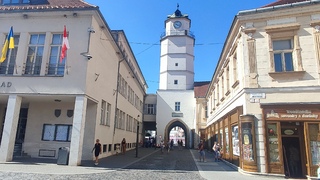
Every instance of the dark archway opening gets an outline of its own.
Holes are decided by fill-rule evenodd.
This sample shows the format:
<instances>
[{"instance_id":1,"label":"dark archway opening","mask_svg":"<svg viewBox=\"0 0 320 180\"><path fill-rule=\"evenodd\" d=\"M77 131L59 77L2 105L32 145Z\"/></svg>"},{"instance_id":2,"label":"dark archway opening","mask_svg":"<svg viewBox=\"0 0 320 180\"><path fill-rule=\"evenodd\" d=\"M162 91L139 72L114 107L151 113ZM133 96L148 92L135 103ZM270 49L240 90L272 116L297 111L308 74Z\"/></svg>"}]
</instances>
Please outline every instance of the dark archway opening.
<instances>
[{"instance_id":1,"label":"dark archway opening","mask_svg":"<svg viewBox=\"0 0 320 180\"><path fill-rule=\"evenodd\" d=\"M180 122L178 121L176 121L172 123L168 127L166 131L167 132L166 137L168 137L169 140L171 140L170 137L170 131L171 133L172 129L177 130L181 132L184 132L184 137L180 139L183 139L184 140L183 144L185 148L189 148L189 132L186 126Z\"/></svg>"}]
</instances>

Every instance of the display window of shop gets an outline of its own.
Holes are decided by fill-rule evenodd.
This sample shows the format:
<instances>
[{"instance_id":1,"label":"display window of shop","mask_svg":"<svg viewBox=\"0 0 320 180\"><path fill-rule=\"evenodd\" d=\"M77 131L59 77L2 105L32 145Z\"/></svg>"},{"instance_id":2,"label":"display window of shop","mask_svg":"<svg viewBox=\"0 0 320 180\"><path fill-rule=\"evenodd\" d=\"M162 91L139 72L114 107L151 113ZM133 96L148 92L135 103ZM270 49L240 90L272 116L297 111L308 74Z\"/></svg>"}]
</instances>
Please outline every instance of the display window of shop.
<instances>
[{"instance_id":1,"label":"display window of shop","mask_svg":"<svg viewBox=\"0 0 320 180\"><path fill-rule=\"evenodd\" d=\"M307 134L306 141L308 149L306 149L310 152L306 153L309 155L308 160L307 159L310 169L309 167L308 174L311 176L317 176L317 173L318 165L320 162L320 124L318 123L307 123L306 128L307 126L306 132L307 130L306 136Z\"/></svg>"},{"instance_id":2,"label":"display window of shop","mask_svg":"<svg viewBox=\"0 0 320 180\"><path fill-rule=\"evenodd\" d=\"M268 144L269 162L270 163L280 163L279 143L278 124L280 123L269 123L267 124Z\"/></svg>"},{"instance_id":3,"label":"display window of shop","mask_svg":"<svg viewBox=\"0 0 320 180\"><path fill-rule=\"evenodd\" d=\"M239 139L239 129L238 125L234 125L231 127L232 133L232 149L233 149L232 151L234 156L240 156L240 152Z\"/></svg>"},{"instance_id":4,"label":"display window of shop","mask_svg":"<svg viewBox=\"0 0 320 180\"><path fill-rule=\"evenodd\" d=\"M242 123L242 140L243 156L243 160L246 161L252 162L254 161L254 157L253 134L253 126L251 122L244 122L246 123Z\"/></svg>"}]
</instances>

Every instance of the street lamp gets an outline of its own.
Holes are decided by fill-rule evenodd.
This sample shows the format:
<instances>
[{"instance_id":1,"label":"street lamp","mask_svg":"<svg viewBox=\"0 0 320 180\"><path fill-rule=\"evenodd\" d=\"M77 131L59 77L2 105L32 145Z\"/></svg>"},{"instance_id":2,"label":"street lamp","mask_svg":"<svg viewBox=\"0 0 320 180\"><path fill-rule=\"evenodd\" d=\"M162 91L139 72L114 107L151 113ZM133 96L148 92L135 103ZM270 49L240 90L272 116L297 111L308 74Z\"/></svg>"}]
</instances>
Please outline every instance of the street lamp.
<instances>
[{"instance_id":1,"label":"street lamp","mask_svg":"<svg viewBox=\"0 0 320 180\"><path fill-rule=\"evenodd\" d=\"M137 125L136 140L136 159L138 156L138 148L139 140L138 142L139 138L139 119L140 115L138 115L137 118Z\"/></svg>"}]
</instances>

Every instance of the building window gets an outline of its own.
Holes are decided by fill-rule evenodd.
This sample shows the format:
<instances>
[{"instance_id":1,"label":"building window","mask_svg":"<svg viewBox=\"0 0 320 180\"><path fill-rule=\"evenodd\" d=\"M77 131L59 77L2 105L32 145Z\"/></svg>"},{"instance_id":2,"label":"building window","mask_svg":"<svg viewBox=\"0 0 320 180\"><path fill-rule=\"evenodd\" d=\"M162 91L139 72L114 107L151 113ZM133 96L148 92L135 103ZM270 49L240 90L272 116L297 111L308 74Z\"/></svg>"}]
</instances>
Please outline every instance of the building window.
<instances>
[{"instance_id":1,"label":"building window","mask_svg":"<svg viewBox=\"0 0 320 180\"><path fill-rule=\"evenodd\" d=\"M174 80L174 84L177 85L178 84L178 80Z\"/></svg>"},{"instance_id":2,"label":"building window","mask_svg":"<svg viewBox=\"0 0 320 180\"><path fill-rule=\"evenodd\" d=\"M237 65L238 67L237 62L237 53L235 52L232 57L233 70L233 74L234 84L238 79L238 72Z\"/></svg>"},{"instance_id":3,"label":"building window","mask_svg":"<svg viewBox=\"0 0 320 180\"><path fill-rule=\"evenodd\" d=\"M59 141L70 142L71 140L72 129L72 125L64 125L60 124L56 125L50 124L45 124L43 125L42 140L45 141Z\"/></svg>"},{"instance_id":4,"label":"building window","mask_svg":"<svg viewBox=\"0 0 320 180\"><path fill-rule=\"evenodd\" d=\"M31 0L2 0L2 5L10 5L25 4L29 4L29 1Z\"/></svg>"},{"instance_id":5,"label":"building window","mask_svg":"<svg viewBox=\"0 0 320 180\"><path fill-rule=\"evenodd\" d=\"M205 105L205 117L208 118L208 107L209 106Z\"/></svg>"},{"instance_id":6,"label":"building window","mask_svg":"<svg viewBox=\"0 0 320 180\"><path fill-rule=\"evenodd\" d=\"M47 74L50 75L64 75L66 57L60 61L60 57L62 44L63 36L62 34L53 34L52 39L50 50L50 53L48 70Z\"/></svg>"},{"instance_id":7,"label":"building window","mask_svg":"<svg viewBox=\"0 0 320 180\"><path fill-rule=\"evenodd\" d=\"M30 36L30 39L28 48L28 52L25 69L25 74L32 75L40 75L41 66L42 62L43 54L45 39L45 34L34 34Z\"/></svg>"},{"instance_id":8,"label":"building window","mask_svg":"<svg viewBox=\"0 0 320 180\"><path fill-rule=\"evenodd\" d=\"M230 88L230 84L229 77L230 76L229 65L226 69L226 91L228 92Z\"/></svg>"},{"instance_id":9,"label":"building window","mask_svg":"<svg viewBox=\"0 0 320 180\"><path fill-rule=\"evenodd\" d=\"M178 63L175 63L175 66L178 66Z\"/></svg>"},{"instance_id":10,"label":"building window","mask_svg":"<svg viewBox=\"0 0 320 180\"><path fill-rule=\"evenodd\" d=\"M117 107L115 114L115 123L114 121L115 125L115 128L119 128L118 124L119 118L119 110Z\"/></svg>"},{"instance_id":11,"label":"building window","mask_svg":"<svg viewBox=\"0 0 320 180\"><path fill-rule=\"evenodd\" d=\"M1 64L0 62L0 74L8 74L12 75L14 71L16 59L16 57L18 49L19 40L20 36L18 35L14 35L14 49L8 49L7 53L6 58ZM7 40L7 37L6 38Z\"/></svg>"},{"instance_id":12,"label":"building window","mask_svg":"<svg viewBox=\"0 0 320 180\"><path fill-rule=\"evenodd\" d=\"M100 121L100 125L106 125L106 101L102 100L101 105L101 114Z\"/></svg>"},{"instance_id":13,"label":"building window","mask_svg":"<svg viewBox=\"0 0 320 180\"><path fill-rule=\"evenodd\" d=\"M272 42L273 46L274 62L275 72L279 72L294 71L292 54L293 50L292 44L292 40L291 39L287 39L285 40L273 40Z\"/></svg>"},{"instance_id":14,"label":"building window","mask_svg":"<svg viewBox=\"0 0 320 180\"><path fill-rule=\"evenodd\" d=\"M146 114L153 115L157 114L156 113L156 104L146 104Z\"/></svg>"},{"instance_id":15,"label":"building window","mask_svg":"<svg viewBox=\"0 0 320 180\"><path fill-rule=\"evenodd\" d=\"M111 112L111 104L109 103L107 103L107 107L106 118L106 125L109 126L110 126L110 122Z\"/></svg>"},{"instance_id":16,"label":"building window","mask_svg":"<svg viewBox=\"0 0 320 180\"><path fill-rule=\"evenodd\" d=\"M304 72L302 65L301 48L300 46L298 33L300 29L300 24L296 23L288 23L290 24L276 25L272 25L265 27L266 32L269 36L268 35L269 44L268 42L269 47L270 63L270 71L269 75L275 76L281 72L293 72L291 71L302 72L293 74L296 75L302 75Z\"/></svg>"},{"instance_id":17,"label":"building window","mask_svg":"<svg viewBox=\"0 0 320 180\"><path fill-rule=\"evenodd\" d=\"M180 111L180 102L175 102L175 111Z\"/></svg>"}]
</instances>

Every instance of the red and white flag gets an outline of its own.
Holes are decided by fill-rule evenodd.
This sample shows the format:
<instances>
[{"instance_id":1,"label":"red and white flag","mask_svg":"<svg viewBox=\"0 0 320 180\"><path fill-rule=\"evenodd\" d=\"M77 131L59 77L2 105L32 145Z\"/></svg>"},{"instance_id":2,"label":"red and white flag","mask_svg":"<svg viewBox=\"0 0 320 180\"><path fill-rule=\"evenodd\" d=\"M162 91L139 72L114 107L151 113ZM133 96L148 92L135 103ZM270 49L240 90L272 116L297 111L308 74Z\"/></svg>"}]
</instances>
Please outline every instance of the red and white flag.
<instances>
[{"instance_id":1,"label":"red and white flag","mask_svg":"<svg viewBox=\"0 0 320 180\"><path fill-rule=\"evenodd\" d=\"M61 51L60 62L61 63L66 56L67 49L71 48L69 46L68 38L67 37L66 26L64 26L63 40L62 45Z\"/></svg>"}]
</instances>

